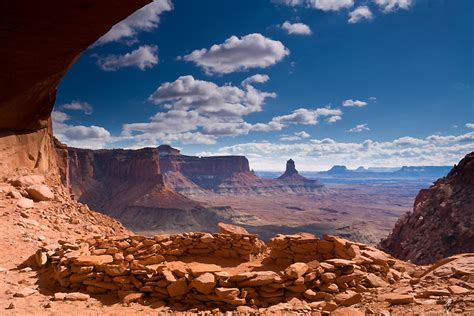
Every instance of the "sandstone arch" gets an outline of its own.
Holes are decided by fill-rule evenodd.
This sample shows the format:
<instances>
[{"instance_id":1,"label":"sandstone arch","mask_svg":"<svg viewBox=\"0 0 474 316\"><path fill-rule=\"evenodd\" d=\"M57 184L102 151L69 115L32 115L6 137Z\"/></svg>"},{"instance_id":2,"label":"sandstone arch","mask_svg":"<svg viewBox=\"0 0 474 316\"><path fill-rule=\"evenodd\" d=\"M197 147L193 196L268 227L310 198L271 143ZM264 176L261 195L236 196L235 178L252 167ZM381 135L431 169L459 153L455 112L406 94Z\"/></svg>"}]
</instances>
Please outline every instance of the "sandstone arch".
<instances>
[{"instance_id":1,"label":"sandstone arch","mask_svg":"<svg viewBox=\"0 0 474 316\"><path fill-rule=\"evenodd\" d=\"M50 0L46 1L25 0L21 1L0 1L0 65L0 175L6 175L20 167L43 172L56 173L55 158L53 149L50 116L55 100L57 86L70 67L85 49L108 31L111 27L151 1L147 0L129 0L125 1L107 0Z\"/></svg>"}]
</instances>

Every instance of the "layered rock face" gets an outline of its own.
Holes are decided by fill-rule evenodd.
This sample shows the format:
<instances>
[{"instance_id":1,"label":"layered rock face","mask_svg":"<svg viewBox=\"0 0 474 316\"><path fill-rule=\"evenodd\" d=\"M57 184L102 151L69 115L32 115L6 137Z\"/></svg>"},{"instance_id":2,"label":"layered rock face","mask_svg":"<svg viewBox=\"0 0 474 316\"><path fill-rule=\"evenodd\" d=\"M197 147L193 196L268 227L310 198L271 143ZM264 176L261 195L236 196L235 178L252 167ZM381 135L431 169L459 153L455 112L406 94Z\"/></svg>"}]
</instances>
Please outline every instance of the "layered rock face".
<instances>
[{"instance_id":1,"label":"layered rock face","mask_svg":"<svg viewBox=\"0 0 474 316\"><path fill-rule=\"evenodd\" d=\"M118 219L128 227L137 230L171 231L182 230L178 227L187 227L187 229L208 230L208 225L214 225L223 218L218 216L218 210L211 210L177 192L167 185L160 169L161 165L159 152L157 148L146 148L138 150L92 150L72 148L67 148L68 154L68 166L69 180L73 192L80 201ZM224 214L228 210L222 210ZM68 177L64 174L63 179Z\"/></svg>"},{"instance_id":2,"label":"layered rock face","mask_svg":"<svg viewBox=\"0 0 474 316\"><path fill-rule=\"evenodd\" d=\"M175 190L184 194L200 194L210 191L220 194L258 194L269 195L285 193L307 193L320 191L323 186L315 180L310 180L305 178L298 174L293 164L293 171L287 171L284 176L277 179L264 179L257 176L250 170L249 163L246 157L242 156L225 156L201 157L181 155L179 151L169 146L162 146L158 148L160 153L161 171L165 178L165 182L172 186Z\"/></svg>"},{"instance_id":3,"label":"layered rock face","mask_svg":"<svg viewBox=\"0 0 474 316\"><path fill-rule=\"evenodd\" d=\"M50 115L55 101L57 85L72 64L84 50L117 23L151 1L147 0L115 1L111 0L95 1L74 0L70 1L53 0L46 3L30 0L23 1L1 1L0 6L0 35L2 42L0 49L0 59L8 62L3 63L0 75L0 86L2 90L0 97L0 175L6 175L15 172L18 168L53 173L57 172L51 132Z\"/></svg>"},{"instance_id":4,"label":"layered rock face","mask_svg":"<svg viewBox=\"0 0 474 316\"><path fill-rule=\"evenodd\" d=\"M474 151L463 158L458 165L453 168L446 177L439 179L428 189L421 190L416 198L413 211L406 214L397 222L391 234L381 242L381 246L398 258L421 264L433 263L437 260L457 253L474 252Z\"/></svg>"}]
</instances>

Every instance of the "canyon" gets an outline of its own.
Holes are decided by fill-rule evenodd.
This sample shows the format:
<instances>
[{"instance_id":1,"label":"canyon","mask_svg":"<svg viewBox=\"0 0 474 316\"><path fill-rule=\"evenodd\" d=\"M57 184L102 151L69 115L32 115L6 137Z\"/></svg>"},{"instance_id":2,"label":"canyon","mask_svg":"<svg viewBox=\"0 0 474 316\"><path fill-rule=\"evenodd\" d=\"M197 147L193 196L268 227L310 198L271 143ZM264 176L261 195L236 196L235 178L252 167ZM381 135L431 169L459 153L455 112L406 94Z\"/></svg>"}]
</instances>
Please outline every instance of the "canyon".
<instances>
[{"instance_id":1,"label":"canyon","mask_svg":"<svg viewBox=\"0 0 474 316\"><path fill-rule=\"evenodd\" d=\"M178 223L184 211L194 214L210 211L204 200L211 194L223 201L232 200L232 195L258 193L271 200L271 193L296 195L315 194L320 199L330 193L320 183L300 177L292 161L288 161L285 174L279 179L261 179L248 168L245 157L207 158L185 156L170 148L147 148L135 151L123 150L94 151L69 148L54 142L50 116L58 83L79 54L116 23L149 2L140 0L122 1L27 1L0 3L2 45L0 51L1 60L7 60L0 75L0 85L4 88L0 96L0 223L2 227L0 234L0 303L5 314L102 314L196 312L260 314L280 313L289 311L318 315L329 314L336 315L445 313L470 314L474 311L474 258L472 254L453 255L426 267L399 260L373 247L330 235L319 237L310 234L276 235L268 244L242 228L221 224L219 234L199 233L147 236L137 235L110 216L98 213L74 199L71 193L131 224L136 217L143 217L143 223L156 219L158 225L172 215ZM472 251L472 152L445 177L417 196L414 211L401 219L382 247L404 260L410 259L425 263L459 252ZM208 219L205 212L204 223L185 227L190 230L220 219ZM169 212L157 218L157 213L169 208ZM234 171L227 174L222 166ZM200 197L194 200L183 194ZM208 167L202 169L202 160Z\"/></svg>"}]
</instances>

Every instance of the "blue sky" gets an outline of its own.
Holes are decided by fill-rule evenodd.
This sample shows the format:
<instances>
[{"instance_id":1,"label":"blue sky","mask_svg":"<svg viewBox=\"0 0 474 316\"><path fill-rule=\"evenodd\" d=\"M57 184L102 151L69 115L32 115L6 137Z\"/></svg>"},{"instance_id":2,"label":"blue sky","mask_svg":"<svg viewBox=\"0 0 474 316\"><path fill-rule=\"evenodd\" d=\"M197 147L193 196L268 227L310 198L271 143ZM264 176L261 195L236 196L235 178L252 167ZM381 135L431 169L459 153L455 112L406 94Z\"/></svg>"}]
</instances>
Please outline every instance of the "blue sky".
<instances>
[{"instance_id":1,"label":"blue sky","mask_svg":"<svg viewBox=\"0 0 474 316\"><path fill-rule=\"evenodd\" d=\"M375 166L426 165L453 164L474 148L473 32L472 23L473 2L469 0L272 0L212 1L156 0L117 25L82 54L60 85L53 118L55 135L68 145L89 148L139 148L168 143L188 154L208 155L243 154L248 157L253 168L261 170L281 170L287 158L293 157L302 170L323 170L335 164Z\"/></svg>"}]
</instances>

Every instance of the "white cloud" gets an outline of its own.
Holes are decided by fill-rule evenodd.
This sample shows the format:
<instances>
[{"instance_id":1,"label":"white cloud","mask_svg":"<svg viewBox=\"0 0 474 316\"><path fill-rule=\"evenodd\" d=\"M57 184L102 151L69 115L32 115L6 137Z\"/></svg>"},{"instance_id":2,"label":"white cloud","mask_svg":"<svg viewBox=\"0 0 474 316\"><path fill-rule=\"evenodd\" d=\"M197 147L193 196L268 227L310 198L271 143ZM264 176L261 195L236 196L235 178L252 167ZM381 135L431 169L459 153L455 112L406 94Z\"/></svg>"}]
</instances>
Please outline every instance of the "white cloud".
<instances>
[{"instance_id":1,"label":"white cloud","mask_svg":"<svg viewBox=\"0 0 474 316\"><path fill-rule=\"evenodd\" d=\"M275 3L278 3L290 6L300 6L305 4L306 0L274 0Z\"/></svg>"},{"instance_id":2,"label":"white cloud","mask_svg":"<svg viewBox=\"0 0 474 316\"><path fill-rule=\"evenodd\" d=\"M474 123L467 123L464 125L468 128L474 129Z\"/></svg>"},{"instance_id":3,"label":"white cloud","mask_svg":"<svg viewBox=\"0 0 474 316\"><path fill-rule=\"evenodd\" d=\"M111 30L101 37L95 44L98 45L116 41L122 41L135 42L138 33L144 31L148 32L158 28L160 13L173 10L173 6L170 0L154 0L153 2L145 6L122 21L113 26Z\"/></svg>"},{"instance_id":4,"label":"white cloud","mask_svg":"<svg viewBox=\"0 0 474 316\"><path fill-rule=\"evenodd\" d=\"M182 57L185 61L192 62L201 67L207 74L225 74L233 72L247 70L253 68L265 68L275 64L280 61L289 54L289 50L279 41L269 39L258 33L253 33L242 37L232 36L223 43L213 45L208 49L204 48L199 50L195 50L189 54Z\"/></svg>"},{"instance_id":5,"label":"white cloud","mask_svg":"<svg viewBox=\"0 0 474 316\"><path fill-rule=\"evenodd\" d=\"M53 129L54 135L62 142L70 146L75 147L97 149L104 148L107 143L111 139L111 135L105 128L97 126L69 125L71 124L65 123L71 118L66 113L58 111L52 111Z\"/></svg>"},{"instance_id":6,"label":"white cloud","mask_svg":"<svg viewBox=\"0 0 474 316\"><path fill-rule=\"evenodd\" d=\"M136 67L143 71L154 66L158 63L158 54L157 56L158 47L153 45L144 45L130 52L123 55L117 55L113 54L106 56L98 57L97 63L103 70L108 71L115 71L121 68L128 67Z\"/></svg>"},{"instance_id":7,"label":"white cloud","mask_svg":"<svg viewBox=\"0 0 474 316\"><path fill-rule=\"evenodd\" d=\"M368 6L360 6L356 8L356 9L349 13L349 17L348 22L353 24L365 20L369 20L373 19L373 15Z\"/></svg>"},{"instance_id":8,"label":"white cloud","mask_svg":"<svg viewBox=\"0 0 474 316\"><path fill-rule=\"evenodd\" d=\"M280 140L283 141L293 141L305 139L311 137L309 136L311 135L304 131L300 131L302 132L296 132L292 135L288 136L284 136L280 137Z\"/></svg>"},{"instance_id":9,"label":"white cloud","mask_svg":"<svg viewBox=\"0 0 474 316\"><path fill-rule=\"evenodd\" d=\"M346 99L348 100L344 100L342 104L345 107L362 107L367 105L369 103L362 101L358 100Z\"/></svg>"},{"instance_id":10,"label":"white cloud","mask_svg":"<svg viewBox=\"0 0 474 316\"><path fill-rule=\"evenodd\" d=\"M354 0L308 0L308 2L309 6L318 9L325 11L337 11L345 8L349 8L353 6L354 4Z\"/></svg>"},{"instance_id":11,"label":"white cloud","mask_svg":"<svg viewBox=\"0 0 474 316\"><path fill-rule=\"evenodd\" d=\"M368 124L360 124L350 129L349 128L349 132L357 132L370 131L370 128L366 125Z\"/></svg>"},{"instance_id":12,"label":"white cloud","mask_svg":"<svg viewBox=\"0 0 474 316\"><path fill-rule=\"evenodd\" d=\"M241 84L244 87L251 83L264 83L268 81L269 80L269 76L267 75L257 74L243 80Z\"/></svg>"},{"instance_id":13,"label":"white cloud","mask_svg":"<svg viewBox=\"0 0 474 316\"><path fill-rule=\"evenodd\" d=\"M313 139L309 142L282 143L260 142L251 142L221 147L212 154L222 155L245 155L249 158L252 168L259 170L283 170L286 160L291 157L295 160L300 170L327 170L333 165L346 165L350 168L355 168L361 165L392 167L399 167L405 165L452 165L457 162L466 154L472 151L472 147L474 143L474 133L455 136L451 135L442 138L429 136L423 139L411 137L400 138L392 141L379 142L368 139L359 143L339 142L333 139ZM419 141L411 141L407 139L415 140ZM401 142L405 145L400 146Z\"/></svg>"},{"instance_id":14,"label":"white cloud","mask_svg":"<svg viewBox=\"0 0 474 316\"><path fill-rule=\"evenodd\" d=\"M166 82L159 86L149 99L156 104L162 104L166 103L168 107L172 109L189 110L193 109L202 114L225 117L240 117L249 113L261 111L266 98L272 98L276 97L276 93L271 93L263 92L254 88L250 83L253 82L263 82L268 80L268 76L261 75L257 76L253 76L243 81L243 89L237 86L227 85L219 86L212 82L194 79L194 77L189 75L180 77L173 82Z\"/></svg>"},{"instance_id":15,"label":"white cloud","mask_svg":"<svg viewBox=\"0 0 474 316\"><path fill-rule=\"evenodd\" d=\"M326 120L326 122L330 123L334 123L342 119L343 118L339 115L335 115L328 117Z\"/></svg>"},{"instance_id":16,"label":"white cloud","mask_svg":"<svg viewBox=\"0 0 474 316\"><path fill-rule=\"evenodd\" d=\"M174 141L210 144L214 143L218 137L246 134L252 131L274 130L282 127L269 124L251 124L244 121L243 117L248 114L261 111L267 98L277 97L275 93L262 92L254 87L251 83L264 83L270 79L267 75L257 74L242 80L241 87L228 84L219 86L212 82L195 79L193 76L181 76L173 82L165 82L159 86L149 99L154 103L163 107L167 112L159 112L151 118L149 122L123 124L122 137L132 141L136 144L151 143L162 141Z\"/></svg>"},{"instance_id":17,"label":"white cloud","mask_svg":"<svg viewBox=\"0 0 474 316\"><path fill-rule=\"evenodd\" d=\"M406 10L410 8L414 1L410 0L374 0L375 3L386 13L398 10L399 9L404 9Z\"/></svg>"},{"instance_id":18,"label":"white cloud","mask_svg":"<svg viewBox=\"0 0 474 316\"><path fill-rule=\"evenodd\" d=\"M425 140L420 139L412 137L406 136L408 137L402 137L393 141L393 145L402 147L405 146L422 145L427 143L427 141Z\"/></svg>"},{"instance_id":19,"label":"white cloud","mask_svg":"<svg viewBox=\"0 0 474 316\"><path fill-rule=\"evenodd\" d=\"M318 118L322 116L328 116L332 117L337 116L342 116L342 111L338 109L333 109L329 107L324 108L310 109L304 108L300 108L293 111L289 114L275 117L271 121L282 124L288 123L292 124L311 125L316 125L318 122Z\"/></svg>"},{"instance_id":20,"label":"white cloud","mask_svg":"<svg viewBox=\"0 0 474 316\"><path fill-rule=\"evenodd\" d=\"M286 30L288 34L306 35L310 35L313 33L312 32L309 26L303 23L290 23L289 21L285 21L281 26L282 29Z\"/></svg>"},{"instance_id":21,"label":"white cloud","mask_svg":"<svg viewBox=\"0 0 474 316\"><path fill-rule=\"evenodd\" d=\"M86 102L76 101L72 101L72 102L64 104L61 106L60 107L61 109L74 110L81 111L88 115L93 113L93 108L90 104ZM62 112L57 112L60 113Z\"/></svg>"}]
</instances>

